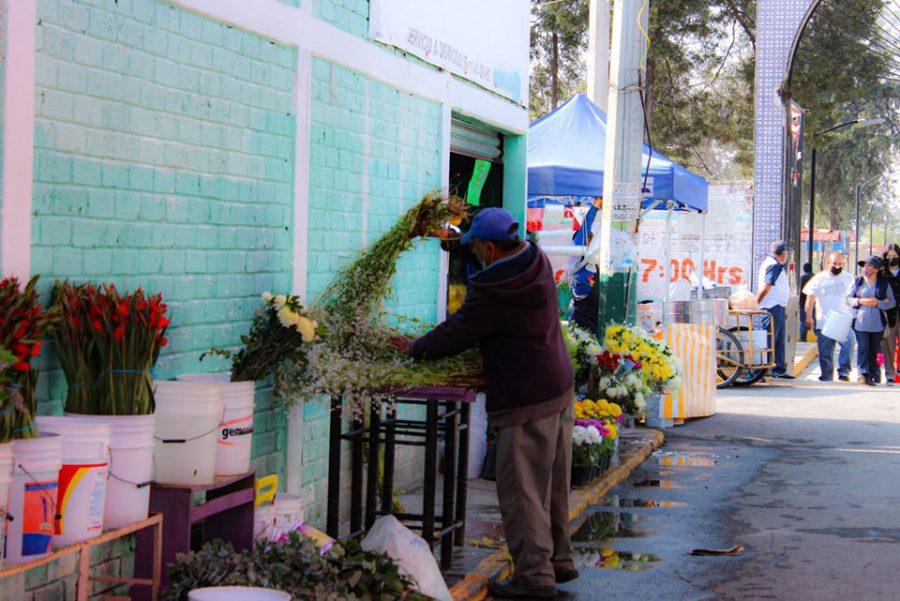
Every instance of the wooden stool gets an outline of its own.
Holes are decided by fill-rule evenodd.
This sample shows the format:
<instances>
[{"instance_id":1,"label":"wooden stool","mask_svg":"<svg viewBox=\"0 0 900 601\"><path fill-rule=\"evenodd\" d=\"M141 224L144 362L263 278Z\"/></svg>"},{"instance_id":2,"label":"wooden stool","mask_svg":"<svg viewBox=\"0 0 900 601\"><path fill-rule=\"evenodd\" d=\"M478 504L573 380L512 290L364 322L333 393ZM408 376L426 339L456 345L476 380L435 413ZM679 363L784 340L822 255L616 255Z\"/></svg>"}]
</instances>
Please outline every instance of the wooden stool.
<instances>
[{"instance_id":1,"label":"wooden stool","mask_svg":"<svg viewBox=\"0 0 900 601\"><path fill-rule=\"evenodd\" d=\"M168 565L175 561L177 554L192 550L191 540L192 526L201 525L201 534L198 546L217 538L229 541L238 552L252 548L253 532L255 477L255 470L239 475L218 477L213 484L196 486L162 485L152 484L150 496L150 511L163 514L163 534L162 557L163 568L162 589L169 587ZM152 567L152 537L148 534L138 533L136 541L135 564L135 576L148 576ZM205 502L197 505L191 505L196 493L205 493ZM133 594L135 600L150 599L147 595Z\"/></svg>"}]
</instances>

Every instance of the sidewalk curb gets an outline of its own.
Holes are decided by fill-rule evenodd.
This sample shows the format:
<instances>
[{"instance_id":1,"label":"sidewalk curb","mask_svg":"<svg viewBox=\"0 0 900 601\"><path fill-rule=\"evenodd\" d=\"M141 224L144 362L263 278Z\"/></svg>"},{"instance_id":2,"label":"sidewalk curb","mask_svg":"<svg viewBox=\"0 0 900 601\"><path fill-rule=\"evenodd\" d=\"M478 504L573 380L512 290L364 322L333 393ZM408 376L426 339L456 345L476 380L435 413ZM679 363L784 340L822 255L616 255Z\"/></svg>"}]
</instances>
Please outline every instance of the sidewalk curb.
<instances>
[{"instance_id":1,"label":"sidewalk curb","mask_svg":"<svg viewBox=\"0 0 900 601\"><path fill-rule=\"evenodd\" d=\"M639 430L640 436L643 440L627 453L621 456L619 465L607 472L593 484L571 492L569 500L569 522L576 521L591 505L595 504L612 488L627 477L655 450L662 446L664 439L663 432L656 430ZM461 601L465 600L478 601L485 599L487 595L487 585L492 580L506 578L511 572L511 567L505 557L506 549L502 548L494 552L483 560L450 590L453 601Z\"/></svg>"},{"instance_id":2,"label":"sidewalk curb","mask_svg":"<svg viewBox=\"0 0 900 601\"><path fill-rule=\"evenodd\" d=\"M794 375L799 376L818 356L818 351L817 346L811 346L802 357L795 359L794 370Z\"/></svg>"}]
</instances>

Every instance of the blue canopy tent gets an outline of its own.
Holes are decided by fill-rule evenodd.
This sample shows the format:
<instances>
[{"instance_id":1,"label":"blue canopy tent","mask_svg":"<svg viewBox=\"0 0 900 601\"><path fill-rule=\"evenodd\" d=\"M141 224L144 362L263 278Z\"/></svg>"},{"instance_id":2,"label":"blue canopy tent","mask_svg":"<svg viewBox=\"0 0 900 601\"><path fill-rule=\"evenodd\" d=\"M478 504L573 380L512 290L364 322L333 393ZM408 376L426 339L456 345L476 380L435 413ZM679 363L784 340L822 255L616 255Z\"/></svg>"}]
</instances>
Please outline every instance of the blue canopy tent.
<instances>
[{"instance_id":1,"label":"blue canopy tent","mask_svg":"<svg viewBox=\"0 0 900 601\"><path fill-rule=\"evenodd\" d=\"M579 197L586 201L603 195L603 187L606 141L606 114L583 94L577 94L555 110L532 123L529 129L527 163L528 191L528 208L542 208L549 204L566 204ZM644 210L667 209L669 225L673 210L706 213L708 209L708 181L643 144L642 173L648 177L642 206ZM549 254L575 255L584 254L586 240L583 231L580 239L573 240L573 246L544 247ZM669 281L670 247L667 243L666 280ZM703 261L701 240L700 266Z\"/></svg>"},{"instance_id":2,"label":"blue canopy tent","mask_svg":"<svg viewBox=\"0 0 900 601\"><path fill-rule=\"evenodd\" d=\"M527 163L528 190L529 206L542 206L540 198L570 196L595 197L603 196L603 186L606 140L606 114L583 94L578 94L550 113L533 122L529 129ZM646 171L649 156L648 196L642 205L646 208L656 205L665 208L665 201L675 200L675 209L706 213L707 207L708 184L704 178L675 163L660 153L653 151L645 144L642 155L642 172Z\"/></svg>"}]
</instances>

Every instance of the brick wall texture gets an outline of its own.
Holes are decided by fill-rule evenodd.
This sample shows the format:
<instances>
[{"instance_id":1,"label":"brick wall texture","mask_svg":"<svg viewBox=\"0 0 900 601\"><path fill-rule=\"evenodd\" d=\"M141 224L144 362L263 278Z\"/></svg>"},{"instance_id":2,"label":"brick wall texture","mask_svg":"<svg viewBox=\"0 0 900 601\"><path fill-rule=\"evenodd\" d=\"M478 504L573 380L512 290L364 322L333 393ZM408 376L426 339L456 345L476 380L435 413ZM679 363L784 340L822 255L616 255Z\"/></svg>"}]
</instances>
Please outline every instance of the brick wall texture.
<instances>
[{"instance_id":1,"label":"brick wall texture","mask_svg":"<svg viewBox=\"0 0 900 601\"><path fill-rule=\"evenodd\" d=\"M194 371L222 371L227 365L212 358L199 364L199 354L213 346L233 347L247 329L262 291L288 291L292 282L294 175L296 51L157 0L37 0L35 159L33 194L32 272L41 274L45 292L56 279L89 280L161 292L169 303L172 322L169 341L155 372L160 379ZM309 159L308 290L313 298L358 251L395 223L396 218L426 192L440 186L441 106L319 58L313 60ZM426 241L402 259L393 287L401 293L387 303L391 310L427 321L436 320L439 247ZM302 493L313 501L306 518L315 524L324 524L328 445L328 410L320 401L303 405ZM259 386L252 457L259 473L285 473L286 417L270 386ZM73 599L75 566L66 560L0 583L0 599ZM360 37L368 36L368 0L320 0L314 3L316 16ZM42 413L59 413L66 386L50 351L39 385ZM102 547L91 561L109 575L130 574L134 542L127 540ZM398 483L422 471L414 451L399 456ZM279 0L297 7L300 0Z\"/></svg>"}]
</instances>

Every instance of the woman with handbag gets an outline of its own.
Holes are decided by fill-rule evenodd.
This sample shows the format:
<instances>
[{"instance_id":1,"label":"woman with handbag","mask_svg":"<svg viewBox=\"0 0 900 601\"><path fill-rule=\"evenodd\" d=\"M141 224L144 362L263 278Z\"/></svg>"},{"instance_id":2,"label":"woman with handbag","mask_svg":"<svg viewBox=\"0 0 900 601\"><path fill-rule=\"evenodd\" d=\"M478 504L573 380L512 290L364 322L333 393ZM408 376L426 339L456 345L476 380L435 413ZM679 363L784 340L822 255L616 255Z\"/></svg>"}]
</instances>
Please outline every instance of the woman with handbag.
<instances>
[{"instance_id":1,"label":"woman with handbag","mask_svg":"<svg viewBox=\"0 0 900 601\"><path fill-rule=\"evenodd\" d=\"M877 363L877 355L879 351L884 330L888 323L885 312L897 306L892 288L883 273L883 263L880 257L873 256L858 263L862 270L862 274L856 278L848 292L847 301L853 313L853 328L858 343L857 360L859 375L858 383L874 387L880 380L880 369Z\"/></svg>"},{"instance_id":2,"label":"woman with handbag","mask_svg":"<svg viewBox=\"0 0 900 601\"><path fill-rule=\"evenodd\" d=\"M885 329L882 344L884 358L886 381L888 386L894 385L899 365L896 361L896 348L900 343L900 309L896 306L887 313L888 323ZM896 244L889 244L883 255L884 273L891 286L895 299L900 299L900 247Z\"/></svg>"}]
</instances>

